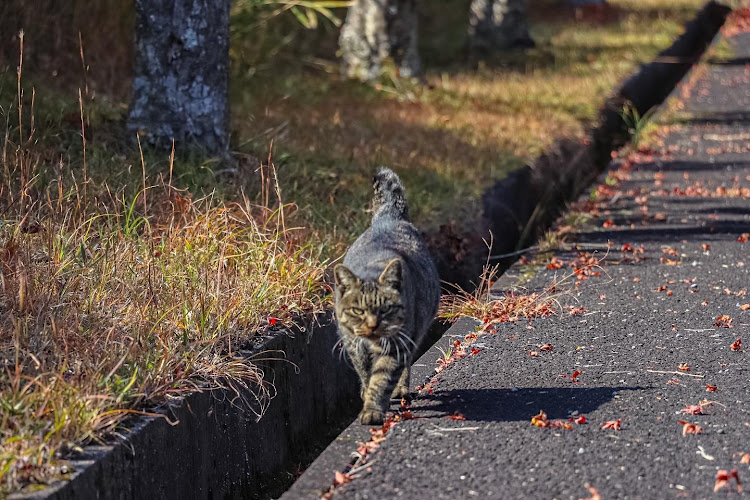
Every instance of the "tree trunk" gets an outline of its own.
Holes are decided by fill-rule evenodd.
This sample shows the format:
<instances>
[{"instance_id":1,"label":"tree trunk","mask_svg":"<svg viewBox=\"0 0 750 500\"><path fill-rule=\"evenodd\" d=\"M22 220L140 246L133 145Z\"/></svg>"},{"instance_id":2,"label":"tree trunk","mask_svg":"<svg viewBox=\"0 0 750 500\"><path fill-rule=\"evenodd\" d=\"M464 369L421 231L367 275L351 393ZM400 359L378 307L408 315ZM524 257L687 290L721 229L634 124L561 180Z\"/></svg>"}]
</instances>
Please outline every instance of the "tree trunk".
<instances>
[{"instance_id":1,"label":"tree trunk","mask_svg":"<svg viewBox=\"0 0 750 500\"><path fill-rule=\"evenodd\" d=\"M526 0L473 0L470 9L470 22L469 31L472 50L478 52L489 52L499 49L504 49L516 47L522 47L529 48L535 45L529 33Z\"/></svg>"},{"instance_id":2,"label":"tree trunk","mask_svg":"<svg viewBox=\"0 0 750 500\"><path fill-rule=\"evenodd\" d=\"M420 76L420 62L417 50L417 23L416 0L358 0L349 10L339 40L343 61L343 72L347 76L364 80L372 80L381 74L383 61L390 57L393 61L401 76L407 78Z\"/></svg>"},{"instance_id":3,"label":"tree trunk","mask_svg":"<svg viewBox=\"0 0 750 500\"><path fill-rule=\"evenodd\" d=\"M173 140L179 144L190 144L203 148L207 153L225 156L228 150L228 136L229 0L135 0L136 12L136 47L133 92L128 127L156 145L169 144Z\"/></svg>"}]
</instances>

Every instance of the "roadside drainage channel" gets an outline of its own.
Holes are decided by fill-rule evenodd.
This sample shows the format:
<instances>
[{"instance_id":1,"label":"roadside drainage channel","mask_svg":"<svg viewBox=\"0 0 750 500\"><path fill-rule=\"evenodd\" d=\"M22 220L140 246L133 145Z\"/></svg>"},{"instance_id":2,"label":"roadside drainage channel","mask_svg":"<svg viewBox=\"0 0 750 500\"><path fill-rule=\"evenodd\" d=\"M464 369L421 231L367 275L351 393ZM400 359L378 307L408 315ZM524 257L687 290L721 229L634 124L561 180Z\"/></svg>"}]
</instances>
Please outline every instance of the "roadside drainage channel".
<instances>
[{"instance_id":1,"label":"roadside drainage channel","mask_svg":"<svg viewBox=\"0 0 750 500\"><path fill-rule=\"evenodd\" d=\"M66 460L70 473L49 485L33 484L20 493L11 495L9 500L64 500L96 498L119 499L157 498L161 499L216 498L259 499L278 498L294 480L356 416L361 407L357 374L339 355L337 330L330 311L307 328L273 328L251 340L252 346L241 352L262 370L264 383L271 397L259 404L252 391L217 390L192 393L181 401L153 411L168 417L138 417L127 420L118 432L123 439L113 439L110 444L85 446L82 453ZM438 339L448 326L436 322L429 333ZM256 413L263 407L261 419Z\"/></svg>"},{"instance_id":2,"label":"roadside drainage channel","mask_svg":"<svg viewBox=\"0 0 750 500\"><path fill-rule=\"evenodd\" d=\"M627 80L600 112L600 124L591 134L587 144L561 143L555 151L541 157L534 167L527 167L515 172L488 190L484 196L483 230L496 236L491 249L493 255L505 252L509 254L502 263L507 270L523 252L515 250L534 241L562 212L567 202L578 197L609 165L612 153L628 143L627 125L622 116L623 103L628 103L642 116L652 108L662 103L705 51L732 10L712 1L705 5L692 21L686 25L685 33L666 49ZM334 472L339 471L345 479L358 470L353 467L364 468L377 461L377 456L362 464L357 461L356 451L373 437L370 428L353 421L307 469L280 499L285 500L328 498L337 480ZM462 340L480 324L472 318L461 318L438 339L430 338L431 346L412 366L412 392L435 376L435 361L445 354L439 348L455 340ZM451 256L445 252L437 256L442 280L449 281L448 275L463 287L468 277L477 277L486 259L487 246L478 245L462 263L454 261L451 273ZM508 290L518 277L512 268L510 273L501 276L494 288Z\"/></svg>"},{"instance_id":3,"label":"roadside drainage channel","mask_svg":"<svg viewBox=\"0 0 750 500\"><path fill-rule=\"evenodd\" d=\"M357 376L333 353L338 337L330 315L325 315L313 328L275 331L273 336L257 337L248 355L255 355L274 394L260 420L229 391L208 391L189 395L181 402L161 411L178 425L170 425L165 418L143 417L132 419L124 438L109 445L84 447L83 452L69 461L72 471L67 477L48 486L33 485L40 489L12 495L10 499L156 498L167 499L204 498L268 498L280 495L294 479L295 469L310 462L326 444L331 443L282 497L286 499L317 497L332 485L334 471L344 468L358 443L370 439L369 429L356 423L346 426L355 417L360 406ZM512 251L534 240L577 195L590 184L609 162L611 152L627 144L627 128L621 115L623 102L629 102L642 117L650 108L662 102L706 48L728 15L730 9L709 1L673 45L628 80L600 113L600 126L592 132L588 144L565 142L530 166L515 172L488 190L483 197L483 214L480 219L466 225L470 231L435 239L443 244L433 245L442 280L470 289L485 262L487 249L480 240L491 231L494 237L491 254L514 253L500 261L507 269L519 253ZM412 382L419 384L433 373L434 362L440 353L433 344L439 339L464 334L473 328L474 320L464 319L448 330L437 322L429 334L425 347L432 346L414 365ZM467 251L460 259L451 248L451 241ZM255 397L247 391L239 396L252 401Z\"/></svg>"},{"instance_id":4,"label":"roadside drainage channel","mask_svg":"<svg viewBox=\"0 0 750 500\"><path fill-rule=\"evenodd\" d=\"M271 336L254 338L252 350L243 354L252 357L264 373L264 381L272 396L259 420L250 408L259 409L256 403L244 404L240 398L255 402L252 392L242 390L239 396L228 389L193 393L177 404L157 411L179 424L170 425L165 418L141 417L126 422L127 431L119 430L125 437L109 445L84 447L83 453L68 461L72 472L64 479L44 488L40 485L31 485L39 490L12 495L10 499L86 499L90 498L125 499L151 498L183 500L189 498L267 498L280 495L293 480L300 463L309 463L342 428L356 416L359 397L356 373L331 353L339 337L330 314L317 319L319 324L308 329L276 329Z\"/></svg>"}]
</instances>

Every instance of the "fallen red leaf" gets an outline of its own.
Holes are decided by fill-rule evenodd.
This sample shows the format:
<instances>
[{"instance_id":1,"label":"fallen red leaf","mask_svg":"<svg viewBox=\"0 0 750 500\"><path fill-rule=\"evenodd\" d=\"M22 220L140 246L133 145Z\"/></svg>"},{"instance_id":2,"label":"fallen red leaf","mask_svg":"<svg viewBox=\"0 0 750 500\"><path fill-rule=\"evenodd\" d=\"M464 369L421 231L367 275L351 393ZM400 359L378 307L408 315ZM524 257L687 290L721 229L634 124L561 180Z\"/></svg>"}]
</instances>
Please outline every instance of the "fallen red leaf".
<instances>
[{"instance_id":1,"label":"fallen red leaf","mask_svg":"<svg viewBox=\"0 0 750 500\"><path fill-rule=\"evenodd\" d=\"M529 354L529 356L533 357L537 357L539 356L538 352L534 351L530 351Z\"/></svg>"},{"instance_id":2,"label":"fallen red leaf","mask_svg":"<svg viewBox=\"0 0 750 500\"><path fill-rule=\"evenodd\" d=\"M276 325L277 321L277 318L273 317L269 317L268 320L270 326L272 326Z\"/></svg>"},{"instance_id":3,"label":"fallen red leaf","mask_svg":"<svg viewBox=\"0 0 750 500\"><path fill-rule=\"evenodd\" d=\"M351 481L353 479L352 478L349 474L340 472L341 471L335 471L334 474L334 486L340 485L341 484L345 484Z\"/></svg>"},{"instance_id":4,"label":"fallen red leaf","mask_svg":"<svg viewBox=\"0 0 750 500\"><path fill-rule=\"evenodd\" d=\"M602 425L601 429L604 430L610 430L608 429L620 431L621 427L621 419L616 419L618 420L613 420L604 422L600 425Z\"/></svg>"},{"instance_id":5,"label":"fallen red leaf","mask_svg":"<svg viewBox=\"0 0 750 500\"><path fill-rule=\"evenodd\" d=\"M743 243L747 242L750 238L750 233L743 233L738 237L737 241L741 243Z\"/></svg>"},{"instance_id":6,"label":"fallen red leaf","mask_svg":"<svg viewBox=\"0 0 750 500\"><path fill-rule=\"evenodd\" d=\"M551 270L561 269L561 268L565 266L565 265L564 261L563 261L557 257L553 257L549 263L547 264L546 269Z\"/></svg>"},{"instance_id":7,"label":"fallen red leaf","mask_svg":"<svg viewBox=\"0 0 750 500\"><path fill-rule=\"evenodd\" d=\"M750 453L743 453L741 456L740 463L745 464L750 464Z\"/></svg>"},{"instance_id":8,"label":"fallen red leaf","mask_svg":"<svg viewBox=\"0 0 750 500\"><path fill-rule=\"evenodd\" d=\"M707 383L706 386L706 391L709 392L715 392L717 391L717 387L716 385L712 385Z\"/></svg>"},{"instance_id":9,"label":"fallen red leaf","mask_svg":"<svg viewBox=\"0 0 750 500\"><path fill-rule=\"evenodd\" d=\"M551 351L553 350L553 346L551 344L547 343L540 347L541 352L542 351Z\"/></svg>"},{"instance_id":10,"label":"fallen red leaf","mask_svg":"<svg viewBox=\"0 0 750 500\"><path fill-rule=\"evenodd\" d=\"M742 343L741 338L738 338L731 344L730 349L733 351L737 351L741 350L741 345Z\"/></svg>"},{"instance_id":11,"label":"fallen red leaf","mask_svg":"<svg viewBox=\"0 0 750 500\"><path fill-rule=\"evenodd\" d=\"M474 347L472 347L470 351L471 356L472 355L475 355L481 352L481 349Z\"/></svg>"},{"instance_id":12,"label":"fallen red leaf","mask_svg":"<svg viewBox=\"0 0 750 500\"><path fill-rule=\"evenodd\" d=\"M738 471L735 467L730 473L725 470L721 470L717 471L715 484L714 489L714 493L721 489L728 486L731 479L734 478L736 483L737 492L740 493L742 492L742 487L741 482L738 475Z\"/></svg>"},{"instance_id":13,"label":"fallen red leaf","mask_svg":"<svg viewBox=\"0 0 750 500\"><path fill-rule=\"evenodd\" d=\"M569 314L572 316L578 316L582 315L585 311L585 308L582 306L577 307L569 306Z\"/></svg>"},{"instance_id":14,"label":"fallen red leaf","mask_svg":"<svg viewBox=\"0 0 750 500\"><path fill-rule=\"evenodd\" d=\"M544 428L549 426L549 422L547 418L547 414L541 409L539 413L531 418L531 424L538 427Z\"/></svg>"},{"instance_id":15,"label":"fallen red leaf","mask_svg":"<svg viewBox=\"0 0 750 500\"><path fill-rule=\"evenodd\" d=\"M602 225L603 228L610 228L614 226L614 222L610 219L606 219Z\"/></svg>"},{"instance_id":16,"label":"fallen red leaf","mask_svg":"<svg viewBox=\"0 0 750 500\"><path fill-rule=\"evenodd\" d=\"M580 500L602 500L600 495L597 490L593 487L589 485L585 485L591 495L590 497L584 498Z\"/></svg>"},{"instance_id":17,"label":"fallen red leaf","mask_svg":"<svg viewBox=\"0 0 750 500\"><path fill-rule=\"evenodd\" d=\"M466 419L462 414L458 412L454 412L454 414L444 416L444 418L448 418L455 421L465 421Z\"/></svg>"},{"instance_id":18,"label":"fallen red leaf","mask_svg":"<svg viewBox=\"0 0 750 500\"><path fill-rule=\"evenodd\" d=\"M360 443L357 449L357 453L362 457L366 456L368 454L373 451L379 446L377 442L371 441L366 442L360 442Z\"/></svg>"},{"instance_id":19,"label":"fallen red leaf","mask_svg":"<svg viewBox=\"0 0 750 500\"><path fill-rule=\"evenodd\" d=\"M681 413L695 415L700 415L704 414L702 405L688 405L683 409L682 408Z\"/></svg>"},{"instance_id":20,"label":"fallen red leaf","mask_svg":"<svg viewBox=\"0 0 750 500\"><path fill-rule=\"evenodd\" d=\"M410 410L404 410L400 412L395 416L400 420L411 420L415 418Z\"/></svg>"},{"instance_id":21,"label":"fallen red leaf","mask_svg":"<svg viewBox=\"0 0 750 500\"><path fill-rule=\"evenodd\" d=\"M701 246L704 251L710 251L711 248L709 244L703 243L702 242Z\"/></svg>"},{"instance_id":22,"label":"fallen red leaf","mask_svg":"<svg viewBox=\"0 0 750 500\"><path fill-rule=\"evenodd\" d=\"M702 427L696 424L692 424L682 420L677 421L683 426L683 430L682 435L684 436L687 434L698 434L702 432Z\"/></svg>"},{"instance_id":23,"label":"fallen red leaf","mask_svg":"<svg viewBox=\"0 0 750 500\"><path fill-rule=\"evenodd\" d=\"M681 363L678 365L678 369L681 371L689 371L691 370L690 366L686 363Z\"/></svg>"},{"instance_id":24,"label":"fallen red leaf","mask_svg":"<svg viewBox=\"0 0 750 500\"><path fill-rule=\"evenodd\" d=\"M567 430L571 430L573 429L573 425L567 422L565 422L561 420L554 420L549 423L549 427L556 428L561 428Z\"/></svg>"},{"instance_id":25,"label":"fallen red leaf","mask_svg":"<svg viewBox=\"0 0 750 500\"><path fill-rule=\"evenodd\" d=\"M576 382L577 377L582 373L581 371L577 370L575 370L571 376L571 382Z\"/></svg>"},{"instance_id":26,"label":"fallen red leaf","mask_svg":"<svg viewBox=\"0 0 750 500\"><path fill-rule=\"evenodd\" d=\"M683 262L679 260L675 260L663 257L660 257L660 263L664 264L668 266L677 266L679 265Z\"/></svg>"},{"instance_id":27,"label":"fallen red leaf","mask_svg":"<svg viewBox=\"0 0 750 500\"><path fill-rule=\"evenodd\" d=\"M587 422L586 417L582 415L573 420L578 424L583 424Z\"/></svg>"},{"instance_id":28,"label":"fallen red leaf","mask_svg":"<svg viewBox=\"0 0 750 500\"><path fill-rule=\"evenodd\" d=\"M716 318L716 320L713 324L714 326L726 328L732 328L732 321L733 321L731 317L727 315L721 315Z\"/></svg>"},{"instance_id":29,"label":"fallen red leaf","mask_svg":"<svg viewBox=\"0 0 750 500\"><path fill-rule=\"evenodd\" d=\"M746 303L748 304L743 304L739 306L741 311L746 311L750 310L750 303Z\"/></svg>"}]
</instances>

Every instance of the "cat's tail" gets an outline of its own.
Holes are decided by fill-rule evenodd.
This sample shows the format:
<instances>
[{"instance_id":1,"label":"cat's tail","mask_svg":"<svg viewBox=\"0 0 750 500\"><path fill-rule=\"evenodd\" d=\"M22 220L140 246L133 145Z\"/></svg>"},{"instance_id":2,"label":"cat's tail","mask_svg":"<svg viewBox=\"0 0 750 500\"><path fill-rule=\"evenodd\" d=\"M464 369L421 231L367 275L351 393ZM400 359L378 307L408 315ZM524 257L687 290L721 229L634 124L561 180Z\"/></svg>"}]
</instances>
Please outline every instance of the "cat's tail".
<instances>
[{"instance_id":1,"label":"cat's tail","mask_svg":"<svg viewBox=\"0 0 750 500\"><path fill-rule=\"evenodd\" d=\"M380 167L374 178L373 185L374 192L373 203L373 219L382 217L386 217L404 220L408 220L408 210L404 187L398 176L390 169L386 167Z\"/></svg>"}]
</instances>

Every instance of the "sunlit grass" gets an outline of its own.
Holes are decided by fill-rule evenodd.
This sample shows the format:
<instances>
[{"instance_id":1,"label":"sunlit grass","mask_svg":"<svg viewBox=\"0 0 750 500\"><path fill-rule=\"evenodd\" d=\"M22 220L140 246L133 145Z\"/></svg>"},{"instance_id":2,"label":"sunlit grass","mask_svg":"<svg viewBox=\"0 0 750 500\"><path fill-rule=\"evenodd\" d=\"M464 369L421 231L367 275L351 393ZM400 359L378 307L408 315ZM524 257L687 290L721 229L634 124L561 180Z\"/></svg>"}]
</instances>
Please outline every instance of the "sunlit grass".
<instances>
[{"instance_id":1,"label":"sunlit grass","mask_svg":"<svg viewBox=\"0 0 750 500\"><path fill-rule=\"evenodd\" d=\"M64 131L45 119L32 120L30 106L21 98L21 125L9 125L18 120L18 99L1 108L0 119L9 126L0 147L0 449L0 479L3 491L14 491L28 483L45 482L66 470L60 455L114 430L127 415L143 412L192 391L224 388L245 399L236 402L250 412L262 413L270 396L261 371L240 352L252 335L267 328L305 321L326 307L329 295L322 279L326 262L327 244L313 232L298 225L295 205L282 202L273 167L263 164L255 174L262 177L260 203L241 196L235 201L220 201L211 194L200 198L174 186L182 184L174 173L186 174L190 169L166 155L161 161L89 147L84 171L82 138L77 154L58 153L73 145L56 132L47 137L35 128L41 121L53 130Z\"/></svg>"},{"instance_id":2,"label":"sunlit grass","mask_svg":"<svg viewBox=\"0 0 750 500\"><path fill-rule=\"evenodd\" d=\"M488 185L537 156L560 137L582 136L608 93L641 62L648 61L682 32L683 26L703 4L701 0L635 2L630 0L612 0L604 13L583 11L579 20L574 11L549 1L539 1L531 25L537 48L526 52L511 51L472 70L460 62L444 68L427 66L427 88L387 79L375 89L340 80L336 67L320 62L302 68L291 63L292 72L277 68L266 76L245 81L240 73L235 81L236 102L234 126L241 137L261 134L263 142L273 138L276 149L288 156L280 165L280 177L290 198L305 201L304 207L317 227L352 227L352 235L366 223L365 204L371 173L378 164L392 165L406 180L410 196L418 201L412 211L422 227L434 227L451 219L462 220L468 210L476 210L476 200ZM461 55L460 42L441 36L428 26L425 30L434 43L445 44L431 51ZM443 16L460 20L462 13L448 10ZM445 9L464 8L460 2L446 3Z\"/></svg>"}]
</instances>

